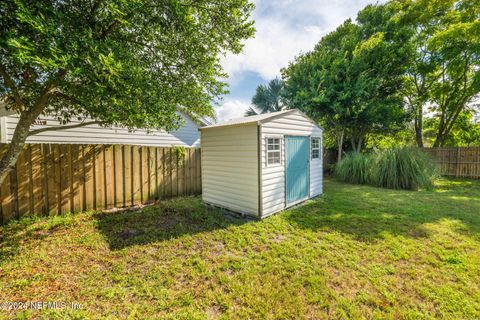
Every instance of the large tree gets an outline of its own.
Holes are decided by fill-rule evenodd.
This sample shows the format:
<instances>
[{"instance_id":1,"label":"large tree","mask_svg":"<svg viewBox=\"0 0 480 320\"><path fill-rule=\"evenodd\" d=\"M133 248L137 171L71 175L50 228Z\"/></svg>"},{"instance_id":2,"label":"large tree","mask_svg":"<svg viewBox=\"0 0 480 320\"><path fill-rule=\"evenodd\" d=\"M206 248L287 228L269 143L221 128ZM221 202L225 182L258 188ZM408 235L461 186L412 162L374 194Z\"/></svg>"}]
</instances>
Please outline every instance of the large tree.
<instances>
[{"instance_id":1,"label":"large tree","mask_svg":"<svg viewBox=\"0 0 480 320\"><path fill-rule=\"evenodd\" d=\"M452 128L444 141L444 146L461 147L477 146L480 145L480 122L474 122L474 110L467 110L462 112L461 112ZM427 143L433 143L436 138L440 119L437 117L425 118L424 133L424 137Z\"/></svg>"},{"instance_id":2,"label":"large tree","mask_svg":"<svg viewBox=\"0 0 480 320\"><path fill-rule=\"evenodd\" d=\"M287 106L282 95L284 85L282 79L276 78L269 81L268 85L260 85L256 88L256 92L252 99L252 103L253 107L251 107L246 111L245 115L248 116L255 115L261 113L266 113L280 111Z\"/></svg>"},{"instance_id":3,"label":"large tree","mask_svg":"<svg viewBox=\"0 0 480 320\"><path fill-rule=\"evenodd\" d=\"M405 94L407 103L413 113L417 145L423 147L424 123L424 115L427 111L434 116L435 130L434 147L443 146L460 115L470 107L480 91L480 0L402 0L401 2L407 5L406 9L398 14L400 25L411 28L414 34L405 45L414 46L413 59L406 74Z\"/></svg>"},{"instance_id":4,"label":"large tree","mask_svg":"<svg viewBox=\"0 0 480 320\"><path fill-rule=\"evenodd\" d=\"M31 128L40 115L52 115L65 125L71 118L91 119L105 126L122 126L130 128L165 129L170 130L179 125L179 118L176 113L180 109L195 115L208 115L212 113L211 102L225 91L224 86L218 79L225 76L219 63L219 56L229 51L237 53L242 50L242 40L253 36L253 22L248 19L254 6L246 0L167 0L49 0L3 0L0 4L0 102L8 109L19 115L19 121L7 151L0 160L0 184L14 166L28 136L33 133Z\"/></svg>"},{"instance_id":5,"label":"large tree","mask_svg":"<svg viewBox=\"0 0 480 320\"><path fill-rule=\"evenodd\" d=\"M360 11L355 22L348 20L334 31L323 38L315 47L313 51L300 56L282 72L286 83L286 93L290 107L301 109L318 121L324 122L326 127L332 131L337 138L340 158L344 136L349 139L353 150L360 151L368 134L393 130L399 127L405 122L406 116L403 106L403 98L397 89L402 86L403 76L409 57L408 49L401 44L409 37L409 29L398 28L391 20L397 7L389 5L371 5Z\"/></svg>"}]
</instances>

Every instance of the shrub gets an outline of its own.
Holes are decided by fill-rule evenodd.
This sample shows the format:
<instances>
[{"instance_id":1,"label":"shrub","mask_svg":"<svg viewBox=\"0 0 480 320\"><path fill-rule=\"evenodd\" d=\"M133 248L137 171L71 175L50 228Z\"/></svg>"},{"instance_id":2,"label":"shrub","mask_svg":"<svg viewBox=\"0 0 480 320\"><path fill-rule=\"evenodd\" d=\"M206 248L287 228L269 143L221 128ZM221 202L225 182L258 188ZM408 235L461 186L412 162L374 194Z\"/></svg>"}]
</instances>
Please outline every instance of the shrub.
<instances>
[{"instance_id":1,"label":"shrub","mask_svg":"<svg viewBox=\"0 0 480 320\"><path fill-rule=\"evenodd\" d=\"M335 166L335 177L341 181L349 183L360 184L371 184L380 187L395 189L417 190L419 188L431 188L436 174L436 167L433 160L420 149L403 147L404 148L392 148L379 151L373 155L369 154L355 153L348 154Z\"/></svg>"},{"instance_id":2,"label":"shrub","mask_svg":"<svg viewBox=\"0 0 480 320\"><path fill-rule=\"evenodd\" d=\"M372 181L374 185L385 188L415 190L419 188L431 188L436 174L436 167L432 159L420 149L404 147L402 148L394 148L382 150L376 154L375 164L372 169Z\"/></svg>"},{"instance_id":3,"label":"shrub","mask_svg":"<svg viewBox=\"0 0 480 320\"><path fill-rule=\"evenodd\" d=\"M335 173L335 177L341 181L350 183L359 184L365 184L370 182L371 176L372 160L373 160L371 155L354 152L346 155L340 162L336 164L334 172Z\"/></svg>"}]
</instances>

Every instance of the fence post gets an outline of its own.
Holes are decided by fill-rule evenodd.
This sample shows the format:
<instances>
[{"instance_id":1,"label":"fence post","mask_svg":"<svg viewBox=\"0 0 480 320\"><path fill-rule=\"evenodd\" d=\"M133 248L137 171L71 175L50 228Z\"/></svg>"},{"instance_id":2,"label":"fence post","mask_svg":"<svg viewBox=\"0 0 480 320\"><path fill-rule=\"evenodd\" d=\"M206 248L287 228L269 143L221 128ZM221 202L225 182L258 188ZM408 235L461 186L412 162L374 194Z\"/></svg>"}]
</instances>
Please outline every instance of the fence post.
<instances>
[{"instance_id":1,"label":"fence post","mask_svg":"<svg viewBox=\"0 0 480 320\"><path fill-rule=\"evenodd\" d=\"M456 164L456 177L459 177L460 175L460 147L457 147L457 151Z\"/></svg>"}]
</instances>

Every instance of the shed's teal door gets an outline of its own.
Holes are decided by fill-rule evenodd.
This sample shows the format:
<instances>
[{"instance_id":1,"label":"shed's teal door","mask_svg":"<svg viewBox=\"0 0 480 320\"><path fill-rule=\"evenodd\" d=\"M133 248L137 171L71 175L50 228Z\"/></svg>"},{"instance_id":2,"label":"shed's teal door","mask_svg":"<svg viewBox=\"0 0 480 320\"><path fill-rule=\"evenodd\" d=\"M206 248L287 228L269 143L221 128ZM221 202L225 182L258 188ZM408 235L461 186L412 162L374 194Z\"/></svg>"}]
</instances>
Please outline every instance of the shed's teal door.
<instances>
[{"instance_id":1,"label":"shed's teal door","mask_svg":"<svg viewBox=\"0 0 480 320\"><path fill-rule=\"evenodd\" d=\"M286 200L287 204L307 198L309 193L309 137L293 136L285 136L285 156L286 194Z\"/></svg>"}]
</instances>

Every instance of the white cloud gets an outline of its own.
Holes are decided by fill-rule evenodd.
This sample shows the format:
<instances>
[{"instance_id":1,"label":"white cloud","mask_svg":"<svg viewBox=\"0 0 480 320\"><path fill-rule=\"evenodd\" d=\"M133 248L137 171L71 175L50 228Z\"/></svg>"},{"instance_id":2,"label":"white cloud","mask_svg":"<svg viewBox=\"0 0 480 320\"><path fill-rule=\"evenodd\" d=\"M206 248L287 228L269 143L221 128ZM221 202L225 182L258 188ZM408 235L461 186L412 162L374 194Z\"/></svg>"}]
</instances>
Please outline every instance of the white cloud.
<instances>
[{"instance_id":1,"label":"white cloud","mask_svg":"<svg viewBox=\"0 0 480 320\"><path fill-rule=\"evenodd\" d=\"M227 81L231 84L250 80L244 78L241 74L248 71L257 73L266 81L280 75L280 70L301 53L312 50L316 43L327 33L334 30L348 18L354 19L358 11L370 3L382 2L386 0L275 0L253 0L257 8L253 15L256 31L255 37L246 41L243 52L238 55L229 54L222 59L222 65L230 77ZM249 104L242 100L229 100L227 96L224 104L216 109L220 121L242 116ZM244 97L245 101L252 97Z\"/></svg>"},{"instance_id":2,"label":"white cloud","mask_svg":"<svg viewBox=\"0 0 480 320\"><path fill-rule=\"evenodd\" d=\"M215 112L216 110L218 120L221 121L229 120L235 118L243 117L245 112L248 108L250 106L247 102L239 100L226 100L221 106L215 107Z\"/></svg>"},{"instance_id":3,"label":"white cloud","mask_svg":"<svg viewBox=\"0 0 480 320\"><path fill-rule=\"evenodd\" d=\"M271 79L280 74L280 68L287 66L288 62L305 49L311 49L321 36L319 30L302 27L300 32L294 32L287 26L278 22L276 19L266 18L268 19L258 20L256 24L257 30L256 38L246 43L243 53L236 55L229 55L224 58L222 63L229 76L234 78L236 73L246 71L254 71L260 74L265 80Z\"/></svg>"},{"instance_id":4,"label":"white cloud","mask_svg":"<svg viewBox=\"0 0 480 320\"><path fill-rule=\"evenodd\" d=\"M256 32L255 37L246 41L244 51L238 55L229 54L222 59L222 65L231 78L235 78L236 73L247 71L257 71L266 81L280 75L280 69L287 66L292 59L301 53L312 49L322 36L335 29L347 18L354 18L357 12L367 4L376 2L371 0L345 0L341 1L323 0L285 0L281 1L259 0L255 2L257 8L254 14Z\"/></svg>"}]
</instances>

